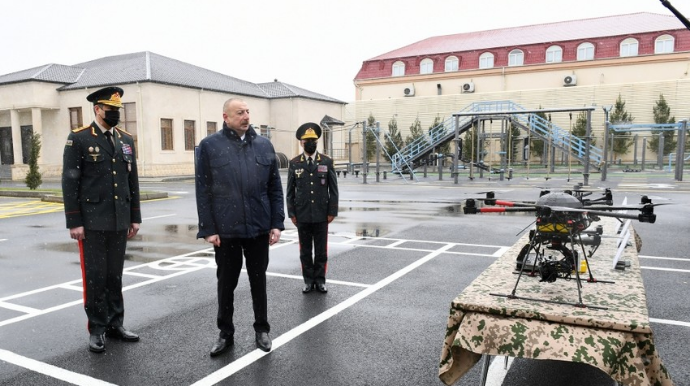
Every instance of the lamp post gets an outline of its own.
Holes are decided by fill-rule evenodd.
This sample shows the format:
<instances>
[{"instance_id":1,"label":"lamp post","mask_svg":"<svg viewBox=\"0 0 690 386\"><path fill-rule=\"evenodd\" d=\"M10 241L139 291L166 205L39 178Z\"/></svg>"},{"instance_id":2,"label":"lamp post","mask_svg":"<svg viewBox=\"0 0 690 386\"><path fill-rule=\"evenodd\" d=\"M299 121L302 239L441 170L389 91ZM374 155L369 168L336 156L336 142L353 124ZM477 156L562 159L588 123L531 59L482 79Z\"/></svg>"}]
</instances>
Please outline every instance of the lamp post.
<instances>
[{"instance_id":1,"label":"lamp post","mask_svg":"<svg viewBox=\"0 0 690 386\"><path fill-rule=\"evenodd\" d=\"M601 181L606 181L607 175L607 163L606 161L607 157L608 145L607 147L608 141L608 135L610 122L609 121L609 113L612 107L613 106L602 106L605 116L604 140L604 145L602 161L601 176Z\"/></svg>"}]
</instances>

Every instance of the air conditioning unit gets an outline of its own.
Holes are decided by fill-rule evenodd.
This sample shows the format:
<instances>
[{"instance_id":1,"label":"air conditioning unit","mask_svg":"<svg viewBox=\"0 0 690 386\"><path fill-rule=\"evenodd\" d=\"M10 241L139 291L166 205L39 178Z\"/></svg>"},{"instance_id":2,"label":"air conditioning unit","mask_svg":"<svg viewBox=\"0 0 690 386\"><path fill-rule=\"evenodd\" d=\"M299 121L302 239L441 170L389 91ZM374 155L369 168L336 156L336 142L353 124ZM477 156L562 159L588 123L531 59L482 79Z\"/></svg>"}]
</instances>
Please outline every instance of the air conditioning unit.
<instances>
[{"instance_id":1,"label":"air conditioning unit","mask_svg":"<svg viewBox=\"0 0 690 386\"><path fill-rule=\"evenodd\" d=\"M563 78L563 86L575 86L577 83L577 77L574 75L568 75Z\"/></svg>"},{"instance_id":2,"label":"air conditioning unit","mask_svg":"<svg viewBox=\"0 0 690 386\"><path fill-rule=\"evenodd\" d=\"M475 86L473 82L467 82L462 84L462 93L473 93L475 90Z\"/></svg>"},{"instance_id":3,"label":"air conditioning unit","mask_svg":"<svg viewBox=\"0 0 690 386\"><path fill-rule=\"evenodd\" d=\"M404 89L404 95L407 97L414 96L415 94L415 90L413 86L411 86Z\"/></svg>"}]
</instances>

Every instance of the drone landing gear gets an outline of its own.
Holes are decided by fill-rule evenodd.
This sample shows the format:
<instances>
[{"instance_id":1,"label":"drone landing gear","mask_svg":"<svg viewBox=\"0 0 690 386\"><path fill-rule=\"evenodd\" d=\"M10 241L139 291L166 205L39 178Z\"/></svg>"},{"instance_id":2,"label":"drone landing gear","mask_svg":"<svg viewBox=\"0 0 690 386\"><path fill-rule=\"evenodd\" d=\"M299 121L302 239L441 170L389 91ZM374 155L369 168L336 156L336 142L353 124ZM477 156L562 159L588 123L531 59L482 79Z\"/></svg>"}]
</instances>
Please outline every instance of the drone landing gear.
<instances>
[{"instance_id":1,"label":"drone landing gear","mask_svg":"<svg viewBox=\"0 0 690 386\"><path fill-rule=\"evenodd\" d=\"M582 282L595 283L614 283L610 281L597 280L593 277L581 237L576 238L571 234L566 240L559 237L536 237L536 233L531 235L529 244L525 245L519 253L517 259L519 267L518 277L510 295L491 293L489 295L504 297L511 299L518 299L556 304L571 305L576 307L606 310L608 308L584 304L582 300ZM516 295L518 283L523 275L542 277L540 281L552 283L559 279L570 280L573 272L575 273L576 285L578 293L578 302L568 302L556 300L522 297ZM579 245L582 249L582 255L587 268L589 278L585 279L580 277L580 268L578 262L578 251L567 247L566 243L573 245ZM545 257L546 249L557 251L563 255L562 259L555 259L551 256Z\"/></svg>"},{"instance_id":2,"label":"drone landing gear","mask_svg":"<svg viewBox=\"0 0 690 386\"><path fill-rule=\"evenodd\" d=\"M509 295L508 294L504 294L490 293L491 296L504 297L510 299L514 299L525 300L529 301L542 302L554 304L569 305L580 308L586 308L606 310L609 309L606 307L594 306L585 304L580 302L581 303L568 302L553 300L517 296L513 294Z\"/></svg>"}]
</instances>

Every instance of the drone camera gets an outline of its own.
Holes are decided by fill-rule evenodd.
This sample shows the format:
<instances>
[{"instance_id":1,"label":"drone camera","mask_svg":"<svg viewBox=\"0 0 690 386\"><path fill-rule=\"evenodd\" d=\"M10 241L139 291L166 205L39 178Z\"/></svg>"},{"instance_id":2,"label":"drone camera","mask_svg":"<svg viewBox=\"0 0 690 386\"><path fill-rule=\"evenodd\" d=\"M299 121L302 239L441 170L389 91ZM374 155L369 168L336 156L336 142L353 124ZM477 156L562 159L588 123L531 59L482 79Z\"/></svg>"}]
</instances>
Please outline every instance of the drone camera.
<instances>
[{"instance_id":1,"label":"drone camera","mask_svg":"<svg viewBox=\"0 0 690 386\"><path fill-rule=\"evenodd\" d=\"M464 214L475 214L479 211L477 211L476 203L474 199L467 199L465 205L463 209Z\"/></svg>"},{"instance_id":2,"label":"drone camera","mask_svg":"<svg viewBox=\"0 0 690 386\"><path fill-rule=\"evenodd\" d=\"M652 203L652 200L647 197L649 196L643 195L641 198L641 204L648 204Z\"/></svg>"}]
</instances>

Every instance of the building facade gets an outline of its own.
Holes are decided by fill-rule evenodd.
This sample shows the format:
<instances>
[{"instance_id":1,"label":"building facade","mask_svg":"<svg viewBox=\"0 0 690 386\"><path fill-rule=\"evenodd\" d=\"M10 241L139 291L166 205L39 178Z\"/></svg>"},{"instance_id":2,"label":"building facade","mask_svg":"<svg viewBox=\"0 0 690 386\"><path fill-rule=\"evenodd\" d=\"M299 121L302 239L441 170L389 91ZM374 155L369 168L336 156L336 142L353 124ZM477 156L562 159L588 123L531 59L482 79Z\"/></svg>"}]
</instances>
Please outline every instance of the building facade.
<instances>
[{"instance_id":1,"label":"building facade","mask_svg":"<svg viewBox=\"0 0 690 386\"><path fill-rule=\"evenodd\" d=\"M437 117L446 118L476 101L511 101L527 109L597 106L591 117L594 136L602 137L605 120L603 107L613 106L619 94L628 112L635 118L634 123L654 123L653 108L661 94L671 108L671 113L678 120L690 117L690 33L676 17L649 13L623 15L433 37L423 40L364 61L354 81L357 90L355 106L347 106L346 122L364 121L372 114L384 128L393 117L404 135L415 119L419 119L426 130ZM567 130L572 125L576 114L552 114L553 123Z\"/></svg>"},{"instance_id":2,"label":"building facade","mask_svg":"<svg viewBox=\"0 0 690 386\"><path fill-rule=\"evenodd\" d=\"M301 124L308 121L319 122L326 116L338 120L342 118L345 102L277 81L255 84L149 52L142 52L97 59L72 66L53 64L0 76L0 178L23 180L28 170L29 143L32 133L40 134L42 143L39 166L44 177L59 177L62 170L62 152L69 130L89 124L94 118L92 105L86 101L86 96L101 87L116 85L124 89L120 127L131 133L135 139L140 176L152 176L193 175L194 166L194 148L204 136L222 129L222 105L228 98L235 97L244 99L250 107L252 123L261 134L270 138L280 158L286 161L301 151L293 133Z\"/></svg>"}]
</instances>

